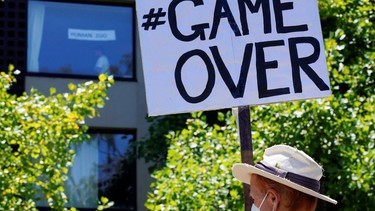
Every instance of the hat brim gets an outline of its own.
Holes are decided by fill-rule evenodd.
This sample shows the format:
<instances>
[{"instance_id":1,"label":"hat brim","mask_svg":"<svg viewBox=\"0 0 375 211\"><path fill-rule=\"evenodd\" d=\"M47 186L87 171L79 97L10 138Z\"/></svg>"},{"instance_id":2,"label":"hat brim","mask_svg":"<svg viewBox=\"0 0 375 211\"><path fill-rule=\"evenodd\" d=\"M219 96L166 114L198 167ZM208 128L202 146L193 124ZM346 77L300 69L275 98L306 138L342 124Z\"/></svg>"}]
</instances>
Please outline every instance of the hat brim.
<instances>
[{"instance_id":1,"label":"hat brim","mask_svg":"<svg viewBox=\"0 0 375 211\"><path fill-rule=\"evenodd\" d=\"M272 174L257 168L251 165L243 163L238 163L233 165L232 172L233 176L237 179L245 183L250 185L250 179L252 174L256 174L272 180L282 184L299 191L318 198L331 203L336 204L337 204L337 201L329 197L302 186L283 178Z\"/></svg>"}]
</instances>

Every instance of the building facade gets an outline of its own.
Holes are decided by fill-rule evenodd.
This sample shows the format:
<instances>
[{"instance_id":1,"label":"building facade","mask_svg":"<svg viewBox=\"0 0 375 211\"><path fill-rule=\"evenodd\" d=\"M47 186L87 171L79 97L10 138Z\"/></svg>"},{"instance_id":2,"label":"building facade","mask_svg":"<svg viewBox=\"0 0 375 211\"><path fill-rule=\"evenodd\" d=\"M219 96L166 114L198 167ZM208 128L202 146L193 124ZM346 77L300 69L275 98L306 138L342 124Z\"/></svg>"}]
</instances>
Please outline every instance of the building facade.
<instances>
[{"instance_id":1,"label":"building facade","mask_svg":"<svg viewBox=\"0 0 375 211\"><path fill-rule=\"evenodd\" d=\"M87 119L86 124L90 127L91 141L83 146L74 146L77 152L74 165L76 169L72 169L66 189L71 199L70 205L85 210L95 209L96 198L101 195L107 196L116 203L113 210L145 210L144 205L151 180L146 164L142 159L132 163L128 161L128 155L129 143L142 140L148 132L146 100L138 38L136 30L135 9L135 0L115 0L111 1L99 0L81 0L77 1L61 0L6 0L0 3L0 69L5 71L10 63L22 72L17 77L17 84L12 88L12 92L18 95L33 88L47 95L52 86L59 92L68 91L67 84L72 83L76 84L97 79L98 74L107 73L115 76L115 85L111 87L108 93L109 100L100 111L100 117L93 119ZM42 209L46 209L45 201L37 205Z\"/></svg>"}]
</instances>

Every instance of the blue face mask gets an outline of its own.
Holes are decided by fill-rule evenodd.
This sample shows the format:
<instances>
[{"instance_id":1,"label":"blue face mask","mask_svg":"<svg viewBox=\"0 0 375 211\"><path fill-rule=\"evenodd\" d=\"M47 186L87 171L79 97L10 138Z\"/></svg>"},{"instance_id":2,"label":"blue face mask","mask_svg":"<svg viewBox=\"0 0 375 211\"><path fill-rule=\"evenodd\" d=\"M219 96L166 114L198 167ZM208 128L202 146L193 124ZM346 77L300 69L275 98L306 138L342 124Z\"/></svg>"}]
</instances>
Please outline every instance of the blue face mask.
<instances>
[{"instance_id":1,"label":"blue face mask","mask_svg":"<svg viewBox=\"0 0 375 211\"><path fill-rule=\"evenodd\" d=\"M259 207L259 208L255 206L255 203L252 204L252 206L251 211L260 211L260 209L262 206L265 200L268 195L268 191L267 193L264 197Z\"/></svg>"}]
</instances>

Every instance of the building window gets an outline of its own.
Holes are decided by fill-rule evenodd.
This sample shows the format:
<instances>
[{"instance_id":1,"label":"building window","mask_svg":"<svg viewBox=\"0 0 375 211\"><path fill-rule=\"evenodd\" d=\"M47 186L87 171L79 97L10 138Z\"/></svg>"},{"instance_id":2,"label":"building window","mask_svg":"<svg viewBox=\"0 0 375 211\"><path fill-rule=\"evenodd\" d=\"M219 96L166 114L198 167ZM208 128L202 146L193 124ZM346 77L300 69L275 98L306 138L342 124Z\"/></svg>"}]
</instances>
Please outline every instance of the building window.
<instances>
[{"instance_id":1,"label":"building window","mask_svg":"<svg viewBox=\"0 0 375 211\"><path fill-rule=\"evenodd\" d=\"M93 208L97 207L98 197L105 196L116 203L114 208L125 210L135 210L136 186L135 180L136 176L135 162L129 159L130 148L129 147L130 142L134 140L134 134L108 133L92 133L90 141L74 147L76 154L73 167L70 171L69 179L66 186L67 195L71 202L67 205L79 208Z\"/></svg>"},{"instance_id":2,"label":"building window","mask_svg":"<svg viewBox=\"0 0 375 211\"><path fill-rule=\"evenodd\" d=\"M134 79L134 6L130 5L111 5L48 1L38 1L30 0L28 6L28 38L27 69L29 74L53 74L54 76L81 77L96 77L101 73L107 73L121 79Z\"/></svg>"},{"instance_id":3,"label":"building window","mask_svg":"<svg viewBox=\"0 0 375 211\"><path fill-rule=\"evenodd\" d=\"M114 202L114 206L110 210L128 211L132 210L136 210L136 164L135 160L130 158L131 152L130 142L135 141L135 132L128 133L118 132L113 133L103 132L94 132L90 134L91 140L71 147L76 151L73 167L69 169L68 180L65 186L65 192L69 200L67 207L74 207L80 210L95 210L98 205L98 201L102 195ZM43 210L49 210L42 207L48 207L47 201L41 201L37 206Z\"/></svg>"}]
</instances>

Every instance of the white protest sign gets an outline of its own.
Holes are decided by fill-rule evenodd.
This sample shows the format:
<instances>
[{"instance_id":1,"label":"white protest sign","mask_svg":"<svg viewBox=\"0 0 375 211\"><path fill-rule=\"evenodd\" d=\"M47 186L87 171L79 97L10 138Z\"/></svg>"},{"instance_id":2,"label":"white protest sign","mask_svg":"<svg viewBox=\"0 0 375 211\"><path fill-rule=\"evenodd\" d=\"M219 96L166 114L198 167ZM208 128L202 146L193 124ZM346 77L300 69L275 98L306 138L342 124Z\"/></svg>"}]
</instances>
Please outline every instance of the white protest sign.
<instances>
[{"instance_id":1,"label":"white protest sign","mask_svg":"<svg viewBox=\"0 0 375 211\"><path fill-rule=\"evenodd\" d=\"M136 0L138 26L140 37L142 60L145 80L148 109L150 116L227 108L239 106L263 104L323 97L331 95L318 9L317 0L179 0Z\"/></svg>"}]
</instances>

